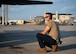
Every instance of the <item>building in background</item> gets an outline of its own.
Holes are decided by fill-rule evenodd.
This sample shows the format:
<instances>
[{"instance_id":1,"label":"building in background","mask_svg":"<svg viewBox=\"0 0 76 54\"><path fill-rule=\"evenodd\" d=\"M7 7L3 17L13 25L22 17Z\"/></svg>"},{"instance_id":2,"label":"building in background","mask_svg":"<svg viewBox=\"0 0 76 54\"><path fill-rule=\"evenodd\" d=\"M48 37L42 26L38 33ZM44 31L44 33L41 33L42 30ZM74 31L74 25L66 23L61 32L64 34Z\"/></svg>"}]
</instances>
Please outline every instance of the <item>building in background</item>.
<instances>
[{"instance_id":1,"label":"building in background","mask_svg":"<svg viewBox=\"0 0 76 54\"><path fill-rule=\"evenodd\" d=\"M35 16L34 19L34 24L44 24L45 22L45 20L43 16Z\"/></svg>"},{"instance_id":2,"label":"building in background","mask_svg":"<svg viewBox=\"0 0 76 54\"><path fill-rule=\"evenodd\" d=\"M24 24L26 22L23 20L8 20L8 24L14 23L15 24Z\"/></svg>"},{"instance_id":3,"label":"building in background","mask_svg":"<svg viewBox=\"0 0 76 54\"><path fill-rule=\"evenodd\" d=\"M75 17L71 14L58 14L58 12L55 13L57 14L52 14L52 19L53 21L58 23L61 24L73 24L74 23L74 19ZM45 25L47 23L44 17L42 16L35 16L34 22L36 23L34 24L41 22L41 21L45 22Z\"/></svg>"},{"instance_id":4,"label":"building in background","mask_svg":"<svg viewBox=\"0 0 76 54\"><path fill-rule=\"evenodd\" d=\"M74 22L74 16L71 14L58 14L58 16L55 15L57 14L53 14L53 19L52 17L53 21L60 23L58 24L73 24Z\"/></svg>"}]
</instances>

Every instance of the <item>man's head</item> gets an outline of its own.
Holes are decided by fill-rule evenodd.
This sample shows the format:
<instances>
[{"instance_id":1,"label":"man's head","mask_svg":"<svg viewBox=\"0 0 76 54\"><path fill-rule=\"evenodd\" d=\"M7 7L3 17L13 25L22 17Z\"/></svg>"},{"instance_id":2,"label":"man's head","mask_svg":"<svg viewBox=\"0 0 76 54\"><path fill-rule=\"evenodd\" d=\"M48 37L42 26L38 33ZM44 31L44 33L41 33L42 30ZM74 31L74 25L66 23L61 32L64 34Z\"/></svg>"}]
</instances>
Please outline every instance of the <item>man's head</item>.
<instances>
[{"instance_id":1,"label":"man's head","mask_svg":"<svg viewBox=\"0 0 76 54\"><path fill-rule=\"evenodd\" d=\"M44 17L47 21L52 20L52 13L46 12L48 13L45 13Z\"/></svg>"}]
</instances>

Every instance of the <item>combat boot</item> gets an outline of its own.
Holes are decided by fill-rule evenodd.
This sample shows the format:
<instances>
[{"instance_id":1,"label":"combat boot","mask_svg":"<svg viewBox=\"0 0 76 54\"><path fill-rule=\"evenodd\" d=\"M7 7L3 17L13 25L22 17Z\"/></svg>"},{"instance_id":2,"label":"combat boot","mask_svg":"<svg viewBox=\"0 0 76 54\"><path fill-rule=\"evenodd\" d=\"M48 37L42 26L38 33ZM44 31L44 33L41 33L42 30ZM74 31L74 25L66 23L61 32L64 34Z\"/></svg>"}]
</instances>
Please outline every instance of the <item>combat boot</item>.
<instances>
[{"instance_id":1,"label":"combat boot","mask_svg":"<svg viewBox=\"0 0 76 54\"><path fill-rule=\"evenodd\" d=\"M56 52L57 51L58 45L52 45L52 52Z\"/></svg>"},{"instance_id":2,"label":"combat boot","mask_svg":"<svg viewBox=\"0 0 76 54\"><path fill-rule=\"evenodd\" d=\"M47 49L45 48L41 48L37 50L37 52L44 53L48 52L47 51Z\"/></svg>"}]
</instances>

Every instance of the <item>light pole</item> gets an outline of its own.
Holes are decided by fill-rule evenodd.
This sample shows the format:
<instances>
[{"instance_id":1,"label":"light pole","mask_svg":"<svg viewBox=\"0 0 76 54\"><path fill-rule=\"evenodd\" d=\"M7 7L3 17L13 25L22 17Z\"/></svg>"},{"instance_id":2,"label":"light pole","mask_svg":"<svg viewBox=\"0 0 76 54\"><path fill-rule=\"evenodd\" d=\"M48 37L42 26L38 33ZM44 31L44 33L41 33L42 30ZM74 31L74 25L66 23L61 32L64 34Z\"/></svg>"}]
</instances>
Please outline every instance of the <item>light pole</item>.
<instances>
[{"instance_id":1,"label":"light pole","mask_svg":"<svg viewBox=\"0 0 76 54\"><path fill-rule=\"evenodd\" d=\"M5 12L4 14L5 10L5 6L6 5L2 4L2 25L4 25L5 21Z\"/></svg>"},{"instance_id":2,"label":"light pole","mask_svg":"<svg viewBox=\"0 0 76 54\"><path fill-rule=\"evenodd\" d=\"M2 25L7 25L8 17L8 5L2 4Z\"/></svg>"}]
</instances>

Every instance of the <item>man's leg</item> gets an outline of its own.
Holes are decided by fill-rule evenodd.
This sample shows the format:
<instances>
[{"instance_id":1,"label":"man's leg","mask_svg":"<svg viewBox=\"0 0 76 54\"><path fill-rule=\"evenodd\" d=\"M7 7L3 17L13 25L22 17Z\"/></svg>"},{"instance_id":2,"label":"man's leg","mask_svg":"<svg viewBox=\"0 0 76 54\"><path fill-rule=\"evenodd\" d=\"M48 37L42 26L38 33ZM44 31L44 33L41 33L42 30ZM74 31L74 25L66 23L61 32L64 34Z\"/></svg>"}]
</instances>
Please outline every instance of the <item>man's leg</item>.
<instances>
[{"instance_id":1,"label":"man's leg","mask_svg":"<svg viewBox=\"0 0 76 54\"><path fill-rule=\"evenodd\" d=\"M45 46L43 42L43 39L40 37L45 35L43 35L38 33L37 36L38 42L40 47L41 48L36 51L39 52L43 53L47 52L47 48L46 50Z\"/></svg>"},{"instance_id":2,"label":"man's leg","mask_svg":"<svg viewBox=\"0 0 76 54\"><path fill-rule=\"evenodd\" d=\"M44 41L42 37L43 37L45 36L39 33L37 34L37 38L40 48L44 48L45 46L43 41Z\"/></svg>"},{"instance_id":3,"label":"man's leg","mask_svg":"<svg viewBox=\"0 0 76 54\"><path fill-rule=\"evenodd\" d=\"M48 43L44 42L44 45L50 48L52 48L52 45Z\"/></svg>"},{"instance_id":4,"label":"man's leg","mask_svg":"<svg viewBox=\"0 0 76 54\"><path fill-rule=\"evenodd\" d=\"M38 41L41 48L44 48L45 46L44 42L45 43L50 44L51 45L57 42L49 36L47 35L45 35L38 33L37 36Z\"/></svg>"},{"instance_id":5,"label":"man's leg","mask_svg":"<svg viewBox=\"0 0 76 54\"><path fill-rule=\"evenodd\" d=\"M55 40L50 37L51 36L45 35L38 33L37 36L38 41L40 46L40 48L45 48L45 46L47 46L51 48L53 44L54 46L56 42L56 40ZM54 48L54 47L53 46L53 48Z\"/></svg>"}]
</instances>

